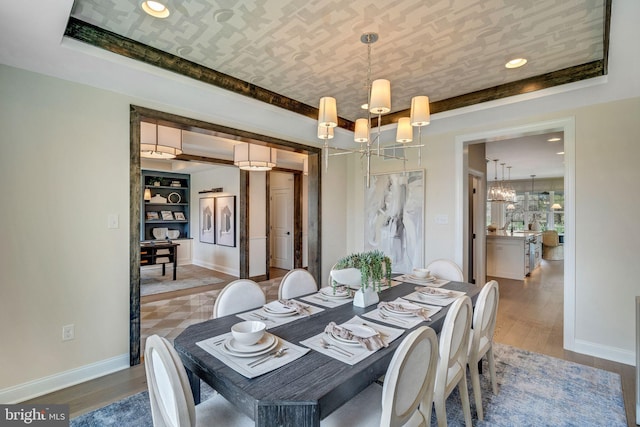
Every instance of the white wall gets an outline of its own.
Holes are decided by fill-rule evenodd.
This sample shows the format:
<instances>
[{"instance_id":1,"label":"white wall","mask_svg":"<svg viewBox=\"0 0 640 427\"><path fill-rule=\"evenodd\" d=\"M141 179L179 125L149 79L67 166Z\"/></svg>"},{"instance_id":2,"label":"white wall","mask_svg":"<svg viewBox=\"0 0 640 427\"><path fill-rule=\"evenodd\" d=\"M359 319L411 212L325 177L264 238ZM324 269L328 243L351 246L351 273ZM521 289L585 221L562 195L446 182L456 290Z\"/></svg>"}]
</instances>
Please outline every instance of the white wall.
<instances>
[{"instance_id":1,"label":"white wall","mask_svg":"<svg viewBox=\"0 0 640 427\"><path fill-rule=\"evenodd\" d=\"M191 213L190 232L193 239L192 259L194 264L228 274L238 276L239 272L238 221L238 199L240 186L239 171L236 167L227 166L220 166L200 172L191 173ZM200 242L199 237L199 201L201 197L219 197L222 196L236 196L236 246L232 247ZM222 187L224 192L199 194L199 191Z\"/></svg>"}]
</instances>

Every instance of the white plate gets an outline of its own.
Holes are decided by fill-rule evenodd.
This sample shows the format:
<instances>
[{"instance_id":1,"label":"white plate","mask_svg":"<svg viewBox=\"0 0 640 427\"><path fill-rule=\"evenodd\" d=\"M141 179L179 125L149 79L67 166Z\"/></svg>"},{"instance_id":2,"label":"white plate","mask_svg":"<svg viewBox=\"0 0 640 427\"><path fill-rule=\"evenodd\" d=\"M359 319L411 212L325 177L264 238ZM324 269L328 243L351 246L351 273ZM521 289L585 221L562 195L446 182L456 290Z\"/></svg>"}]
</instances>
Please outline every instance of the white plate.
<instances>
[{"instance_id":1,"label":"white plate","mask_svg":"<svg viewBox=\"0 0 640 427\"><path fill-rule=\"evenodd\" d=\"M348 292L346 291L341 292L337 291L334 295L333 290L333 289L329 287L322 287L319 292L324 296L328 296L326 297L341 299L348 298L349 296Z\"/></svg>"},{"instance_id":2,"label":"white plate","mask_svg":"<svg viewBox=\"0 0 640 427\"><path fill-rule=\"evenodd\" d=\"M385 306L381 308L395 315L406 316L415 316L415 313L403 311L395 310L393 308L386 306ZM409 309L419 309L423 307L421 307L415 304L409 303L397 303L397 302L393 304L398 304Z\"/></svg>"},{"instance_id":3,"label":"white plate","mask_svg":"<svg viewBox=\"0 0 640 427\"><path fill-rule=\"evenodd\" d=\"M351 331L353 335L362 338L369 338L378 334L373 328L366 326L358 324L343 324L342 327ZM331 337L337 341L341 343L352 345L361 345L357 340L349 340L333 334L334 333L330 333Z\"/></svg>"},{"instance_id":4,"label":"white plate","mask_svg":"<svg viewBox=\"0 0 640 427\"><path fill-rule=\"evenodd\" d=\"M264 334L271 336L270 343L267 347L251 352L241 351L237 348L242 344L234 343L235 340L232 338L227 339L223 344L222 348L223 352L236 357L241 357L245 358L257 356L267 353L279 345L279 340L274 335L268 334ZM243 349L244 348L250 347L242 345Z\"/></svg>"},{"instance_id":5,"label":"white plate","mask_svg":"<svg viewBox=\"0 0 640 427\"><path fill-rule=\"evenodd\" d=\"M261 339L256 343L252 345L247 345L239 343L235 338L231 337L225 341L229 349L235 352L240 353L253 353L261 351L272 346L277 337L269 333L265 333Z\"/></svg>"},{"instance_id":6,"label":"white plate","mask_svg":"<svg viewBox=\"0 0 640 427\"><path fill-rule=\"evenodd\" d=\"M273 301L263 306L263 310L270 315L279 316L291 316L297 314L296 310L292 307L288 307L282 304L277 301Z\"/></svg>"},{"instance_id":7,"label":"white plate","mask_svg":"<svg viewBox=\"0 0 640 427\"><path fill-rule=\"evenodd\" d=\"M407 276L412 280L421 282L426 283L432 282L436 280L436 277L434 276L430 276L425 278L421 278L410 274Z\"/></svg>"}]
</instances>

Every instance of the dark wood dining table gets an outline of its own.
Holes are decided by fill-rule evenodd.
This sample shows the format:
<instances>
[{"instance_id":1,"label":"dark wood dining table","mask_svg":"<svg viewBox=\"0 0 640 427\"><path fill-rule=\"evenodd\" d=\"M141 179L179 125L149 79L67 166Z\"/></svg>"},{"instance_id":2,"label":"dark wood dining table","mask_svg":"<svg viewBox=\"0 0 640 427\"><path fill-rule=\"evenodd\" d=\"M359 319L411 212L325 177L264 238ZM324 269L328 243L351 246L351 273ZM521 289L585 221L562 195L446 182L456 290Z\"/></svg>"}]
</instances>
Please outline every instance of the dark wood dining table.
<instances>
[{"instance_id":1,"label":"dark wood dining table","mask_svg":"<svg viewBox=\"0 0 640 427\"><path fill-rule=\"evenodd\" d=\"M319 426L321 420L368 386L385 373L397 347L411 329L407 329L402 336L353 366L313 350L302 357L280 368L253 379L246 378L198 346L197 342L228 332L233 324L241 320L233 314L190 326L175 338L174 344L187 370L196 402L200 399L200 380L204 381L239 409L254 420L256 426ZM375 309L377 305L364 308L355 307L351 302L334 308L326 308L320 313L269 329L272 334L296 344L323 331L329 322L342 323ZM392 301L414 291L415 284L401 283L380 292L380 301ZM462 291L471 297L474 305L480 289L472 284L460 282L450 282L441 288ZM423 325L429 326L439 333L450 304L431 317L432 321L420 323L416 328Z\"/></svg>"}]
</instances>

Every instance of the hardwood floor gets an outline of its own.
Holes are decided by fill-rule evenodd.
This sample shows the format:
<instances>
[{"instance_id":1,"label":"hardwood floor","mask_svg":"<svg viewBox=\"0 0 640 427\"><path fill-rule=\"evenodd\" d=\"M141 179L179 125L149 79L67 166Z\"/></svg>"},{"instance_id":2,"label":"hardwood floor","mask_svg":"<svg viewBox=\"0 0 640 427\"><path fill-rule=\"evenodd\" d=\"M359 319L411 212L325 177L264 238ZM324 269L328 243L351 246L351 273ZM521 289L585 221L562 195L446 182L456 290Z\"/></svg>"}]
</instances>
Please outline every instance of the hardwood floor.
<instances>
[{"instance_id":1,"label":"hardwood floor","mask_svg":"<svg viewBox=\"0 0 640 427\"><path fill-rule=\"evenodd\" d=\"M628 422L628 426L635 427L635 367L563 350L563 265L561 261L543 261L543 265L534 271L530 278L523 281L495 278L500 284L500 298L495 338L497 342L570 361L602 369L620 374ZM30 403L69 404L71 418L147 389L143 365L134 367L31 400ZM170 318L171 307L181 307L182 303L174 304L178 299L191 297L190 308L201 309L205 314L195 314L194 318L208 316L208 308L202 309L204 303L211 304L202 295L201 290L191 292L179 291L177 295L163 294L163 298L155 297L143 302L143 306L157 304L162 306L162 301L169 301L164 307L164 318ZM277 291L278 278L260 283L268 294L268 299L273 299ZM272 278L281 277L285 271L272 271ZM176 336L173 330L168 337ZM213 291L209 288L204 293Z\"/></svg>"}]
</instances>

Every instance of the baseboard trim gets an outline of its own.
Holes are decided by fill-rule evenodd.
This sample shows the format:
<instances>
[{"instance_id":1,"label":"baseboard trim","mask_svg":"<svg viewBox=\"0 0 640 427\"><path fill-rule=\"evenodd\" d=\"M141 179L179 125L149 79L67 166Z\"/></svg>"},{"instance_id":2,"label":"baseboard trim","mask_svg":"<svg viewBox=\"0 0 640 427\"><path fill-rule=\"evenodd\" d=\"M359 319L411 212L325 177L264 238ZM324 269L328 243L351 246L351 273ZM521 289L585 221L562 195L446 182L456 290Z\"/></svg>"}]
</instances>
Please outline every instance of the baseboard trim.
<instances>
[{"instance_id":1,"label":"baseboard trim","mask_svg":"<svg viewBox=\"0 0 640 427\"><path fill-rule=\"evenodd\" d=\"M219 272L237 277L239 275L239 271L237 270L231 269L225 266L219 266L211 263L200 261L202 260L193 260L193 264L198 266Z\"/></svg>"},{"instance_id":2,"label":"baseboard trim","mask_svg":"<svg viewBox=\"0 0 640 427\"><path fill-rule=\"evenodd\" d=\"M576 339L574 342L574 348L566 348L569 350L579 353L589 355L595 357L629 365L631 366L635 366L635 353L633 352L614 347L597 344L588 341Z\"/></svg>"},{"instance_id":3,"label":"baseboard trim","mask_svg":"<svg viewBox=\"0 0 640 427\"><path fill-rule=\"evenodd\" d=\"M7 404L15 404L75 385L125 369L130 367L129 360L129 354L127 353L108 359L74 369L49 376L0 390L0 402Z\"/></svg>"}]
</instances>

